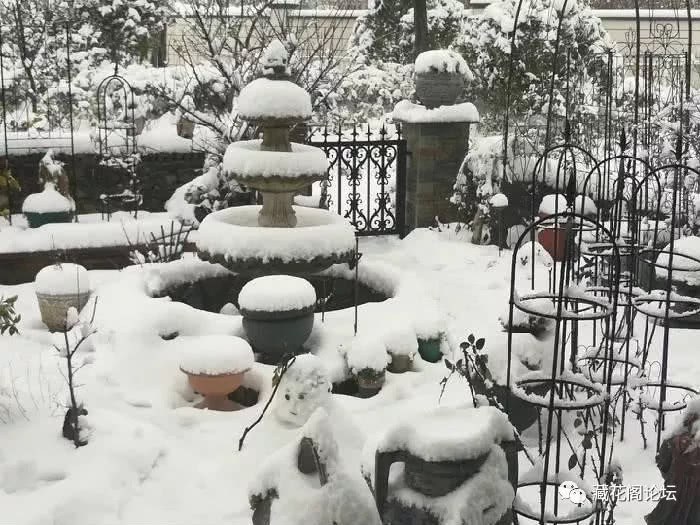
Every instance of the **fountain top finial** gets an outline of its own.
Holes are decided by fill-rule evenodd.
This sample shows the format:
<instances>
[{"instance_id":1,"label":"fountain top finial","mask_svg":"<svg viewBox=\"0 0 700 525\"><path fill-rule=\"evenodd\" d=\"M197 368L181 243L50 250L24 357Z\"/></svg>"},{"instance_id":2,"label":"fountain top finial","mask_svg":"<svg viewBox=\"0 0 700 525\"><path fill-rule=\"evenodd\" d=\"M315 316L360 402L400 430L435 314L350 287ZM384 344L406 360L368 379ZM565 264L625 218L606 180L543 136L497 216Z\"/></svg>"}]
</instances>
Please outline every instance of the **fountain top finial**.
<instances>
[{"instance_id":1,"label":"fountain top finial","mask_svg":"<svg viewBox=\"0 0 700 525\"><path fill-rule=\"evenodd\" d=\"M267 47L263 53L262 62L262 72L264 77L276 79L288 79L289 75L288 62L289 55L283 43L279 39L274 39Z\"/></svg>"},{"instance_id":2,"label":"fountain top finial","mask_svg":"<svg viewBox=\"0 0 700 525\"><path fill-rule=\"evenodd\" d=\"M266 123L272 123L276 126L283 125L290 127L297 123L311 118L312 114L311 98L307 91L290 80L288 64L289 55L283 43L275 39L266 48L261 59L261 63L263 76L254 80L242 89L238 98L238 116L244 120L260 122L264 128Z\"/></svg>"}]
</instances>

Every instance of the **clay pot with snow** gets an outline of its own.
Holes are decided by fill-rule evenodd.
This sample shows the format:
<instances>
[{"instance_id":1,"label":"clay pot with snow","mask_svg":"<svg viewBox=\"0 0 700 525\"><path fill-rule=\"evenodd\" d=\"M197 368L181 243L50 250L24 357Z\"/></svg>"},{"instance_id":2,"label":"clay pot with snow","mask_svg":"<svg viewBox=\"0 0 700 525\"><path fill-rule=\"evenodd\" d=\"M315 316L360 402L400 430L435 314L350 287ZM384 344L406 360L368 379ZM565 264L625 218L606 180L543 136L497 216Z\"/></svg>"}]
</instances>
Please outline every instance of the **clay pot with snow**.
<instances>
[{"instance_id":1,"label":"clay pot with snow","mask_svg":"<svg viewBox=\"0 0 700 525\"><path fill-rule=\"evenodd\" d=\"M363 398L369 398L379 393L384 384L386 375L384 370L379 371L371 368L366 368L359 371L356 377L358 385L358 397Z\"/></svg>"},{"instance_id":2,"label":"clay pot with snow","mask_svg":"<svg viewBox=\"0 0 700 525\"><path fill-rule=\"evenodd\" d=\"M474 78L462 56L451 50L433 50L419 54L415 62L415 89L418 100L429 109L447 105L453 105L464 90L465 82Z\"/></svg>"},{"instance_id":3,"label":"clay pot with snow","mask_svg":"<svg viewBox=\"0 0 700 525\"><path fill-rule=\"evenodd\" d=\"M75 209L74 203L58 191L53 183L47 182L42 192L28 195L25 199L22 206L22 211L26 218L30 228L36 228L48 223L63 223L72 222Z\"/></svg>"},{"instance_id":4,"label":"clay pot with snow","mask_svg":"<svg viewBox=\"0 0 700 525\"><path fill-rule=\"evenodd\" d=\"M396 325L385 332L383 337L385 345L391 360L388 366L388 371L394 373L404 373L410 370L412 365L413 357L418 351L418 343L414 331L402 325Z\"/></svg>"},{"instance_id":5,"label":"clay pot with snow","mask_svg":"<svg viewBox=\"0 0 700 525\"><path fill-rule=\"evenodd\" d=\"M234 392L242 385L245 374L252 368L254 361L253 351L248 343L240 337L220 335L216 336L186 337L178 338L176 344L186 346L182 351L182 356L180 362L180 370L187 375L189 384L193 390L203 396L204 400L194 406L198 408L220 411L234 411L242 407L227 397Z\"/></svg>"},{"instance_id":6,"label":"clay pot with snow","mask_svg":"<svg viewBox=\"0 0 700 525\"><path fill-rule=\"evenodd\" d=\"M413 331L415 332L417 340L417 350L421 358L426 362L435 363L440 361L443 355L441 348L445 330L446 328L445 317L439 305L436 301L426 301L421 305L422 309L421 315L413 319Z\"/></svg>"},{"instance_id":7,"label":"clay pot with snow","mask_svg":"<svg viewBox=\"0 0 700 525\"><path fill-rule=\"evenodd\" d=\"M356 379L358 386L357 397L366 398L376 395L381 389L385 380L385 373L390 360L385 343L376 336L355 336L345 354L348 367Z\"/></svg>"},{"instance_id":8,"label":"clay pot with snow","mask_svg":"<svg viewBox=\"0 0 700 525\"><path fill-rule=\"evenodd\" d=\"M73 307L79 312L85 305L89 299L90 291L89 279L87 270L82 266L70 263L62 263L45 267L37 273L34 284L42 321L51 332L62 331L66 330L66 316L69 309Z\"/></svg>"},{"instance_id":9,"label":"clay pot with snow","mask_svg":"<svg viewBox=\"0 0 700 525\"><path fill-rule=\"evenodd\" d=\"M286 353L302 353L302 347L311 333L314 321L314 314L316 303L316 293L312 285L304 279L286 275L271 275L253 279L242 288L238 298L240 312L243 318L242 324L247 337L255 352L261 354L261 361L270 364L277 364Z\"/></svg>"},{"instance_id":10,"label":"clay pot with snow","mask_svg":"<svg viewBox=\"0 0 700 525\"><path fill-rule=\"evenodd\" d=\"M549 226L542 228L538 235L538 241L556 262L563 262L566 256L566 230L558 224L559 219L556 219L558 223L554 226ZM560 194L551 194L545 196L542 201L539 208L538 216L542 219L552 215L566 211L567 207L567 202L565 197Z\"/></svg>"}]
</instances>

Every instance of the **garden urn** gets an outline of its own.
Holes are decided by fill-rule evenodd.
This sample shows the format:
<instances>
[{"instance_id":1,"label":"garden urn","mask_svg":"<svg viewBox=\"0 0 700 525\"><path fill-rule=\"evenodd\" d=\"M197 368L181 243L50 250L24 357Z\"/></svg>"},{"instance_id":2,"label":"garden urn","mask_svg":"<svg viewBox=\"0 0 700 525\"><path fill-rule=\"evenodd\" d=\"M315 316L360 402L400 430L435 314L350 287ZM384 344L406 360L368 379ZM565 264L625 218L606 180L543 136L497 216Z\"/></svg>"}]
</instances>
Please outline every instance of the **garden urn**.
<instances>
[{"instance_id":1,"label":"garden urn","mask_svg":"<svg viewBox=\"0 0 700 525\"><path fill-rule=\"evenodd\" d=\"M418 100L425 106L430 109L442 106L451 105L455 103L464 90L465 81L473 79L472 74L463 58L457 52L448 50L432 50L420 54L415 60L415 89Z\"/></svg>"}]
</instances>

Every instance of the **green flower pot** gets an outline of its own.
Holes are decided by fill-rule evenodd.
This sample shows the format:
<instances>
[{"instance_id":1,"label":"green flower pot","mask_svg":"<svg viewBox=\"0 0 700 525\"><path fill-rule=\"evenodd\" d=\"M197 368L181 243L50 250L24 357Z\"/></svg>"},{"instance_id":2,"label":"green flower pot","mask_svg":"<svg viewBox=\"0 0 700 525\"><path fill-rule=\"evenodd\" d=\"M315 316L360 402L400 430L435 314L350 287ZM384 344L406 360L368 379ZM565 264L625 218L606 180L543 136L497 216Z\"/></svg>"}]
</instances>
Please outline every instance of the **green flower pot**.
<instances>
[{"instance_id":1,"label":"green flower pot","mask_svg":"<svg viewBox=\"0 0 700 525\"><path fill-rule=\"evenodd\" d=\"M46 224L55 223L68 223L73 221L73 212L53 212L43 213L25 212L24 214L30 228L37 228Z\"/></svg>"},{"instance_id":2,"label":"green flower pot","mask_svg":"<svg viewBox=\"0 0 700 525\"><path fill-rule=\"evenodd\" d=\"M435 338L427 339L418 339L419 348L417 348L422 359L428 362L435 363L442 359L441 344L441 340L440 336Z\"/></svg>"}]
</instances>

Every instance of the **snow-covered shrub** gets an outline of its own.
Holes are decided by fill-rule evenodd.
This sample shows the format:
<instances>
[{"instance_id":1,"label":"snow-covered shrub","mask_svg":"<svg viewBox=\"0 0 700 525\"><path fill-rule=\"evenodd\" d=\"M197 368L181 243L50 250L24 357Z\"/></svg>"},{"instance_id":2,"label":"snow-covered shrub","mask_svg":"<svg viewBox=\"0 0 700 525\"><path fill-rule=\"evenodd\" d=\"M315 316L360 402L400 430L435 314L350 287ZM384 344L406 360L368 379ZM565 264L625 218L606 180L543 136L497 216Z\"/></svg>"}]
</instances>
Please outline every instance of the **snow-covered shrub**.
<instances>
[{"instance_id":1,"label":"snow-covered shrub","mask_svg":"<svg viewBox=\"0 0 700 525\"><path fill-rule=\"evenodd\" d=\"M351 46L357 48L361 54L372 61L383 62L392 62L406 64L413 62L415 57L414 48L413 3L409 0L382 0L376 7L358 19L351 40ZM452 44L460 30L463 16L464 4L456 0L427 0L428 28L428 47L432 49L447 48Z\"/></svg>"},{"instance_id":2,"label":"snow-covered shrub","mask_svg":"<svg viewBox=\"0 0 700 525\"><path fill-rule=\"evenodd\" d=\"M360 122L368 122L378 119L391 112L394 106L401 100L410 98L414 90L413 71L412 66L393 62L384 62L379 61L369 63L348 75L339 86L337 92L333 97L334 108L331 113L341 121Z\"/></svg>"},{"instance_id":3,"label":"snow-covered shrub","mask_svg":"<svg viewBox=\"0 0 700 525\"><path fill-rule=\"evenodd\" d=\"M122 0L115 2L104 0L77 0L73 2L44 2L40 0L29 0L25 2L5 3L0 6L0 17L7 22L2 25L4 65L8 70L18 72L10 78L5 77L7 94L6 105L11 116L8 121L11 127L22 130L32 129L43 130L68 126L70 117L69 105L69 86L72 90L73 120L78 121L90 117L89 110L94 103L94 91L85 85L83 76L101 74L92 86L113 72L117 61L121 67L140 62L145 57L148 43L166 27L165 0ZM68 51L70 51L70 72L68 66ZM71 21L71 27L66 27L66 19ZM68 78L74 81L68 86Z\"/></svg>"},{"instance_id":4,"label":"snow-covered shrub","mask_svg":"<svg viewBox=\"0 0 700 525\"><path fill-rule=\"evenodd\" d=\"M17 325L21 319L21 315L15 312L15 303L17 299L17 296L13 296L9 297L0 297L0 335L3 335L7 332L10 336L19 333Z\"/></svg>"},{"instance_id":5,"label":"snow-covered shrub","mask_svg":"<svg viewBox=\"0 0 700 525\"><path fill-rule=\"evenodd\" d=\"M519 16L516 43L517 47L510 87L511 96L509 108L512 115L525 115L529 113L545 113L550 103L556 106L552 108L555 115L563 113L567 83L567 53L571 54L568 84L573 90L586 84L588 78L602 63L599 54L608 48L607 35L598 17L582 2L571 0L566 3L566 12L561 27L558 53L555 58L555 42L561 13L559 5L553 0L531 0L524 5ZM459 38L455 44L475 73L476 79L467 89L487 123L490 116L499 116L506 110L508 69L511 56L511 35L514 28L518 0L504 0L490 4L481 14L468 17ZM553 72L555 76L553 100L547 99ZM490 121L500 126L500 119Z\"/></svg>"}]
</instances>

